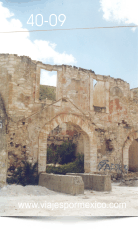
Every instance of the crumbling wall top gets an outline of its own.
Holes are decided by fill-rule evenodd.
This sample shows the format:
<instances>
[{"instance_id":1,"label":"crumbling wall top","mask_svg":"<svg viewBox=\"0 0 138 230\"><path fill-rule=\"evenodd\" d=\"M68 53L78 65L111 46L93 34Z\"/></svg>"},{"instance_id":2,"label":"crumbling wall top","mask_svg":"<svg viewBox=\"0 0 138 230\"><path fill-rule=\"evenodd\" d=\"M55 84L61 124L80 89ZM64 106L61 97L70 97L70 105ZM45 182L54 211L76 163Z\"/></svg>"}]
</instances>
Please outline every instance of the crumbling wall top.
<instances>
[{"instance_id":1,"label":"crumbling wall top","mask_svg":"<svg viewBox=\"0 0 138 230\"><path fill-rule=\"evenodd\" d=\"M95 74L95 72L94 71L90 69L90 70L79 67L68 65L52 65L43 63L40 61L33 60L28 56L22 55L24 56L18 56L17 54L1 53L0 55L0 59L3 58L13 58L28 59L29 62L30 60L35 64L41 68L47 69L49 71L61 71L64 67L64 70L69 70L69 68L72 72L74 69L74 71L78 70L78 72L82 72L86 74L91 75L93 78L94 79L98 81L104 81L104 82L108 81L115 84L119 84L123 85L123 84L128 87L129 87L129 83L128 83L122 79L116 78L114 78L109 75L103 75Z\"/></svg>"}]
</instances>

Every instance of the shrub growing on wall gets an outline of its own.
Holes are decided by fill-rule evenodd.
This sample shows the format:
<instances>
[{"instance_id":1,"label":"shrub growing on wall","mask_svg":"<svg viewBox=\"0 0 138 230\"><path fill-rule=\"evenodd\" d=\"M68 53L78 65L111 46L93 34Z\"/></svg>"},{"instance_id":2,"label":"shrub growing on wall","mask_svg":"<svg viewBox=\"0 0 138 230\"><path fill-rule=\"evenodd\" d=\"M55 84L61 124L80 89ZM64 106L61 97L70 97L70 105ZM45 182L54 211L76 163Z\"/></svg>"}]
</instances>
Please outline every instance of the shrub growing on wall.
<instances>
[{"instance_id":1,"label":"shrub growing on wall","mask_svg":"<svg viewBox=\"0 0 138 230\"><path fill-rule=\"evenodd\" d=\"M36 163L33 165L30 163L26 161L22 161L24 165L25 166L19 167L18 166L17 171L14 171L12 176L9 178L7 178L7 183L12 184L19 184L24 186L27 185L37 185L38 183L38 173L37 166L38 164Z\"/></svg>"}]
</instances>

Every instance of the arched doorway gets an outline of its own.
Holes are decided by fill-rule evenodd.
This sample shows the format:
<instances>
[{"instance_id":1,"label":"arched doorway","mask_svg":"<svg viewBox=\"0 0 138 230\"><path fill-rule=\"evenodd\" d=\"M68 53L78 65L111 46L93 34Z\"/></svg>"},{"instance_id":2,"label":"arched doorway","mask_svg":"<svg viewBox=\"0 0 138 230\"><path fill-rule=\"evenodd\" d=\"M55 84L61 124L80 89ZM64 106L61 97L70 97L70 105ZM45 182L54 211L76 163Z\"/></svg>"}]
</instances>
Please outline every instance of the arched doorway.
<instances>
[{"instance_id":1,"label":"arched doorway","mask_svg":"<svg viewBox=\"0 0 138 230\"><path fill-rule=\"evenodd\" d=\"M89 138L87 134L77 125L75 125L70 122L66 122L59 125L54 129L50 131L50 132L47 139L47 154L46 167L50 166L52 165L57 167L61 165L67 164L67 167L72 167L73 165L76 166L72 169L72 173L75 170L80 170L80 172L83 172L84 168L83 160L82 160L84 156L84 143L86 146L86 141L89 141ZM76 159L80 159L79 162L79 166L77 162L76 164ZM74 163L73 162L75 163L70 165L70 163ZM62 168L63 167L59 168L62 169ZM49 172L49 167L48 170ZM57 170L59 169L58 167Z\"/></svg>"},{"instance_id":2,"label":"arched doorway","mask_svg":"<svg viewBox=\"0 0 138 230\"><path fill-rule=\"evenodd\" d=\"M123 165L126 172L129 170L130 171L138 171L138 131L131 133L127 138L127 139L124 144L123 151Z\"/></svg>"},{"instance_id":3,"label":"arched doorway","mask_svg":"<svg viewBox=\"0 0 138 230\"><path fill-rule=\"evenodd\" d=\"M129 148L129 169L127 170L134 172L138 172L138 139L137 139L133 140L133 141Z\"/></svg>"},{"instance_id":4,"label":"arched doorway","mask_svg":"<svg viewBox=\"0 0 138 230\"><path fill-rule=\"evenodd\" d=\"M93 129L94 128L90 127L88 120L84 120L80 117L76 115L68 114L60 114L53 119L47 123L45 125L42 129L39 135L39 143L38 162L38 172L45 172L46 170L46 163L47 155L46 157L47 149L47 139L48 135L50 132L52 130L63 123L67 123L70 122L79 129L79 133L81 131L83 135L84 139L84 170L86 173L91 172L96 172L97 166L97 144L94 139L93 136Z\"/></svg>"}]
</instances>

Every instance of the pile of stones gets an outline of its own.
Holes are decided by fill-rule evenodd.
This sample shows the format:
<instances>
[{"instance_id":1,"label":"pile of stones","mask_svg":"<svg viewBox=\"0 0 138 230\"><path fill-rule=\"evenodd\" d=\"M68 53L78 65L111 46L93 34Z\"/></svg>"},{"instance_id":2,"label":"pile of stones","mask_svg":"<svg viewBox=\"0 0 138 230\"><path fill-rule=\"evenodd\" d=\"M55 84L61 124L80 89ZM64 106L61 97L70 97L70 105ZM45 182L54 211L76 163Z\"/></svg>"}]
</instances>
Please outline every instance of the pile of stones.
<instances>
[{"instance_id":1,"label":"pile of stones","mask_svg":"<svg viewBox=\"0 0 138 230\"><path fill-rule=\"evenodd\" d=\"M126 178L122 179L121 184L120 182L120 186L127 186L134 187L138 187L138 177L135 177L131 178Z\"/></svg>"},{"instance_id":2,"label":"pile of stones","mask_svg":"<svg viewBox=\"0 0 138 230\"><path fill-rule=\"evenodd\" d=\"M138 172L128 172L128 174L124 175L121 180L120 186L127 186L138 187Z\"/></svg>"}]
</instances>

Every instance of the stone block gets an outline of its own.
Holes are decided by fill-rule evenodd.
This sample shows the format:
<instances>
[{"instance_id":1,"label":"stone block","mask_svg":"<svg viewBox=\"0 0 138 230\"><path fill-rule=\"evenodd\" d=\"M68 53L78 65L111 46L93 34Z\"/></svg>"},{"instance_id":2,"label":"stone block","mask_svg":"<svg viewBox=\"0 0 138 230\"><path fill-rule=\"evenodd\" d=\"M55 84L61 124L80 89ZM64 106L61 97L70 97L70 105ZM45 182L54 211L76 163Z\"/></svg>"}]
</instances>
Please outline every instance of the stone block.
<instances>
[{"instance_id":1,"label":"stone block","mask_svg":"<svg viewBox=\"0 0 138 230\"><path fill-rule=\"evenodd\" d=\"M92 175L93 177L93 190L100 191L111 191L111 176L109 175Z\"/></svg>"},{"instance_id":2,"label":"stone block","mask_svg":"<svg viewBox=\"0 0 138 230\"><path fill-rule=\"evenodd\" d=\"M65 175L51 174L45 173L41 173L39 176L39 185L42 186L43 186L51 190L64 193L71 194L71 195L84 194L84 183L81 177L79 176Z\"/></svg>"},{"instance_id":3,"label":"stone block","mask_svg":"<svg viewBox=\"0 0 138 230\"><path fill-rule=\"evenodd\" d=\"M90 189L98 191L111 191L111 176L107 175L103 175L83 173L67 173L67 175L77 176L81 176L83 180L84 184L84 189Z\"/></svg>"}]
</instances>

